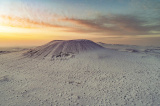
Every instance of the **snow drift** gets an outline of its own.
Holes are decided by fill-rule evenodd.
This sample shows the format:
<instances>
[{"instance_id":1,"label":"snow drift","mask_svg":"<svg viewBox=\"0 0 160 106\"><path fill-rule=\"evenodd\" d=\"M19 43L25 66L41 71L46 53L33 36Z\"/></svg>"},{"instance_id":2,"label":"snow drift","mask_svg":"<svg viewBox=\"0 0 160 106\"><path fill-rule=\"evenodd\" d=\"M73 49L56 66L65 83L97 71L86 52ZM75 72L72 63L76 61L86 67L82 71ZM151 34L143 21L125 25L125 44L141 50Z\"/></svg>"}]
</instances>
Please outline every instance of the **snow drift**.
<instances>
[{"instance_id":1,"label":"snow drift","mask_svg":"<svg viewBox=\"0 0 160 106\"><path fill-rule=\"evenodd\" d=\"M84 52L90 51L92 50L103 49L103 47L98 44L93 42L94 41L86 40L56 40L52 41L46 44L30 50L23 54L28 57L39 57L43 58L47 57L51 58L58 57L65 57L67 56L72 57L74 54Z\"/></svg>"}]
</instances>

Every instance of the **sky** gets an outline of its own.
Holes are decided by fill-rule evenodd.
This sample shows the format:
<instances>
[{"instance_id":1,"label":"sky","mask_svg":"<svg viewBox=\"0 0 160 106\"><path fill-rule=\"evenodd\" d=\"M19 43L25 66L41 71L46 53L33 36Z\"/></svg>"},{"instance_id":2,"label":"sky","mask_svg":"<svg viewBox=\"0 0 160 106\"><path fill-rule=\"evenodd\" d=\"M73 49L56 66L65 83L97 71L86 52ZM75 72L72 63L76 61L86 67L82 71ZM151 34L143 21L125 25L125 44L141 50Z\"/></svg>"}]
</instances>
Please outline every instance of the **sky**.
<instances>
[{"instance_id":1,"label":"sky","mask_svg":"<svg viewBox=\"0 0 160 106\"><path fill-rule=\"evenodd\" d=\"M46 43L53 40L58 40L81 39L87 39L92 40L96 42L103 42L109 44L126 44L133 45L156 46L160 46L160 0L0 0L0 46L38 46Z\"/></svg>"}]
</instances>

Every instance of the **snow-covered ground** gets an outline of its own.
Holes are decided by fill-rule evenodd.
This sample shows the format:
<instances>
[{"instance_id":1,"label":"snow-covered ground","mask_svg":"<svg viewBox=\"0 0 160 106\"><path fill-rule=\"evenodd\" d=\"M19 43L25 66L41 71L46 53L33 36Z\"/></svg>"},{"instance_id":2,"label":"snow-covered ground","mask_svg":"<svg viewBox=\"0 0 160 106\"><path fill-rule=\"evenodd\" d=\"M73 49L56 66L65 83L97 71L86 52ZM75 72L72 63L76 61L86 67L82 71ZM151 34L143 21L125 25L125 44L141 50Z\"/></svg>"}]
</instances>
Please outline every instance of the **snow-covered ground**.
<instances>
[{"instance_id":1,"label":"snow-covered ground","mask_svg":"<svg viewBox=\"0 0 160 106\"><path fill-rule=\"evenodd\" d=\"M76 54L74 57L62 59L59 57L53 60L46 58L46 59L26 57L22 55L27 51L12 52L8 53L2 53L0 56L0 106L65 106L85 106L89 105L90 106L125 106L123 105L132 106L160 106L160 57L157 51L152 54L149 50L145 52L140 51L136 52L118 51L116 50L106 49L104 50L96 50L94 51ZM125 48L126 46L122 47Z\"/></svg>"},{"instance_id":2,"label":"snow-covered ground","mask_svg":"<svg viewBox=\"0 0 160 106\"><path fill-rule=\"evenodd\" d=\"M147 54L151 54L160 55L160 47L150 46L144 46L130 45L115 44L107 44L99 42L98 43L98 44L106 48L120 51L131 52L137 52L138 54L138 52Z\"/></svg>"}]
</instances>

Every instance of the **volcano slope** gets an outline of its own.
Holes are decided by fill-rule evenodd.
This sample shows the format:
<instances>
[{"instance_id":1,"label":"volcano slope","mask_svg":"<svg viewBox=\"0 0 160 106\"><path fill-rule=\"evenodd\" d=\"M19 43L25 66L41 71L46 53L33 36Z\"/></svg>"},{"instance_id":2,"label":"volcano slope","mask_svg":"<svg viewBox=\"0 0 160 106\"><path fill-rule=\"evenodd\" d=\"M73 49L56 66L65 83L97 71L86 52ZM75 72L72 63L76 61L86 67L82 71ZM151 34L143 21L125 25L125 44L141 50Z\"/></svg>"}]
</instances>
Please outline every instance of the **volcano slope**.
<instances>
[{"instance_id":1,"label":"volcano slope","mask_svg":"<svg viewBox=\"0 0 160 106\"><path fill-rule=\"evenodd\" d=\"M27 53L26 51L14 52L0 55L0 106L88 106L130 106L160 106L160 57L153 55L143 53L139 52L131 53L133 52L125 52L107 49L99 50L101 49L96 49L83 52L78 52L74 58L66 59L67 60L56 59L53 61L47 59L39 59L39 55L42 58L46 55L46 57L52 58L52 54L57 53L56 56L59 52L63 52L67 49L57 49L59 43L60 44L64 41L52 41L48 45L56 43L55 50L51 49L51 51L46 45L39 47L33 50L40 50L32 55L28 54L24 55L24 52ZM72 48L73 52L78 50L73 49L75 45L67 46ZM40 52L46 47L45 52ZM70 52L67 48L68 52ZM50 50L51 52L47 51Z\"/></svg>"}]
</instances>

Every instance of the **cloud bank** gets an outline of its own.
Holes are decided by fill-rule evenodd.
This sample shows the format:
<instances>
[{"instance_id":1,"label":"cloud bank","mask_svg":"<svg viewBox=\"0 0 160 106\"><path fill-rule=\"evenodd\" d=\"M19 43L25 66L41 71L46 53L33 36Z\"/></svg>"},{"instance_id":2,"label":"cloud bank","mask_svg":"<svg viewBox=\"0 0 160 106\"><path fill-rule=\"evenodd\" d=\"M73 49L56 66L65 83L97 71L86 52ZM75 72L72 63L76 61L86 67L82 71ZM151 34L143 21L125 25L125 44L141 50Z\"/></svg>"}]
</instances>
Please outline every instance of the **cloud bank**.
<instances>
[{"instance_id":1,"label":"cloud bank","mask_svg":"<svg viewBox=\"0 0 160 106\"><path fill-rule=\"evenodd\" d=\"M4 20L1 24L6 25L14 26L15 27L34 28L44 27L61 28L66 29L62 31L70 32L87 33L92 33L105 35L155 35L160 34L160 24L152 25L149 24L148 21L143 20L137 17L138 16L128 15L115 14L112 14L108 15L100 15L95 17L97 18L89 19L83 19L64 17L62 15L60 19L53 20L53 18L56 18L56 14L55 16L51 16L50 20L44 21L46 20L37 21L39 20L32 20L28 18L24 18L8 16L1 15L0 18Z\"/></svg>"}]
</instances>

